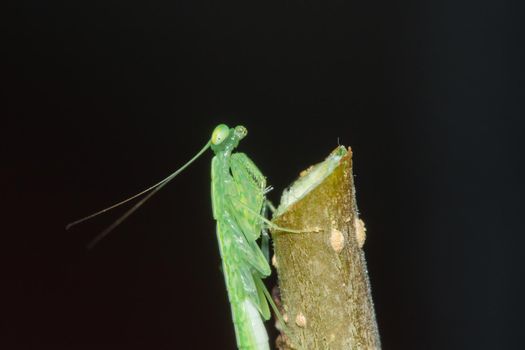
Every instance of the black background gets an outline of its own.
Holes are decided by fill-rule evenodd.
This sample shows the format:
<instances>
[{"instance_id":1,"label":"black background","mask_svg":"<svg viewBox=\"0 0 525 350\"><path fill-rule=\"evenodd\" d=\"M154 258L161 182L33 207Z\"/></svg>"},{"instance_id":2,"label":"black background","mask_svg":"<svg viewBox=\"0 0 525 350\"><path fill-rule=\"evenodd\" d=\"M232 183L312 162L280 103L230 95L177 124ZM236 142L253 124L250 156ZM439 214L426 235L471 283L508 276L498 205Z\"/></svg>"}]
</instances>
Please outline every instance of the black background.
<instances>
[{"instance_id":1,"label":"black background","mask_svg":"<svg viewBox=\"0 0 525 350\"><path fill-rule=\"evenodd\" d=\"M525 91L523 23L524 6L508 1L441 1L396 3L388 1L282 1L275 2L171 1L124 1L16 2L0 15L6 40L2 40L2 158L0 166L2 213L0 343L1 348L103 349L234 349L234 338L219 260L210 205L210 152L189 169L89 253L85 244L123 211L117 211L66 232L63 224L110 204L161 179L186 161L206 142L216 123L244 124L250 132L239 148L254 160L276 189L269 197L274 201L303 168L324 158L339 142L353 147L358 203L369 232L365 247L382 342L385 349L498 349L523 347L523 224L524 168L522 139Z\"/></svg>"}]
</instances>

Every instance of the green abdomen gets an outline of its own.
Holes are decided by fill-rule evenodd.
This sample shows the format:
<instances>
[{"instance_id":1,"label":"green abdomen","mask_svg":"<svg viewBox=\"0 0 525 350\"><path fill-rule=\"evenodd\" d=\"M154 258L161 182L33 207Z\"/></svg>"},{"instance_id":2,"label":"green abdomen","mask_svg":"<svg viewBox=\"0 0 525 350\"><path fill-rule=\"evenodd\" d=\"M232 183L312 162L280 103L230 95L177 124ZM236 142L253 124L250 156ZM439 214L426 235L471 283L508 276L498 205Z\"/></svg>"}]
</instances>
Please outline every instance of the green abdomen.
<instances>
[{"instance_id":1,"label":"green abdomen","mask_svg":"<svg viewBox=\"0 0 525 350\"><path fill-rule=\"evenodd\" d=\"M217 234L221 255L224 276L231 308L238 349L247 350L269 350L268 337L261 315L249 297L245 289L247 283L242 279L251 276L251 272L244 270L250 267L240 265L238 261L238 255L231 250L235 250L234 243L232 236L224 233L228 231L227 227L221 226L221 222L217 222Z\"/></svg>"}]
</instances>

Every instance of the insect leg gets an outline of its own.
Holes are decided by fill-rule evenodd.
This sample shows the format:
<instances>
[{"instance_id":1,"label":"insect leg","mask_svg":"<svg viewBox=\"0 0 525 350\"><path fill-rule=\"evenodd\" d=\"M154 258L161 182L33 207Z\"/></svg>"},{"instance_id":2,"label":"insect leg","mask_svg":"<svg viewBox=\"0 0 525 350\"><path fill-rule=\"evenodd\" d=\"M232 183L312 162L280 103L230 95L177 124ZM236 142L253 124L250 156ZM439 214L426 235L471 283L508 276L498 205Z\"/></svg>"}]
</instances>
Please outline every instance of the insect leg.
<instances>
[{"instance_id":1,"label":"insect leg","mask_svg":"<svg viewBox=\"0 0 525 350\"><path fill-rule=\"evenodd\" d=\"M276 210L275 206L273 204L270 200L266 199L265 201L265 205L272 213L273 214Z\"/></svg>"},{"instance_id":2,"label":"insect leg","mask_svg":"<svg viewBox=\"0 0 525 350\"><path fill-rule=\"evenodd\" d=\"M273 223L265 217L258 213L254 211L248 206L243 203L237 199L231 196L229 196L234 202L239 204L244 207L249 213L255 217L257 217L272 229L284 232L293 233L302 233L315 232L319 232L319 228L301 230L286 228L281 227Z\"/></svg>"},{"instance_id":3,"label":"insect leg","mask_svg":"<svg viewBox=\"0 0 525 350\"><path fill-rule=\"evenodd\" d=\"M242 172L248 178L259 189L264 192L266 188L266 179L258 168L249 157L245 154L240 152L232 154L231 159L231 165L232 171L234 178L238 177L237 175Z\"/></svg>"},{"instance_id":4,"label":"insect leg","mask_svg":"<svg viewBox=\"0 0 525 350\"><path fill-rule=\"evenodd\" d=\"M262 227L261 232L261 250L263 254L268 262L270 261L269 252L269 245L270 237L266 227ZM266 214L268 206L263 206L261 215L264 217L268 216Z\"/></svg>"},{"instance_id":5,"label":"insect leg","mask_svg":"<svg viewBox=\"0 0 525 350\"><path fill-rule=\"evenodd\" d=\"M223 223L224 229L230 232L235 242L236 252L256 270L263 276L267 276L271 274L271 270L268 261L257 245L256 241L251 241L247 239L245 234L240 227L239 227L231 213L231 208L226 207L221 216L221 222Z\"/></svg>"},{"instance_id":6,"label":"insect leg","mask_svg":"<svg viewBox=\"0 0 525 350\"><path fill-rule=\"evenodd\" d=\"M269 292L263 283L260 279L258 281L256 278L255 282L258 289L259 293L262 292L270 305L279 322L281 327L280 327L286 336L291 339L296 340L292 335L291 331L290 330L286 324L282 315Z\"/></svg>"}]
</instances>

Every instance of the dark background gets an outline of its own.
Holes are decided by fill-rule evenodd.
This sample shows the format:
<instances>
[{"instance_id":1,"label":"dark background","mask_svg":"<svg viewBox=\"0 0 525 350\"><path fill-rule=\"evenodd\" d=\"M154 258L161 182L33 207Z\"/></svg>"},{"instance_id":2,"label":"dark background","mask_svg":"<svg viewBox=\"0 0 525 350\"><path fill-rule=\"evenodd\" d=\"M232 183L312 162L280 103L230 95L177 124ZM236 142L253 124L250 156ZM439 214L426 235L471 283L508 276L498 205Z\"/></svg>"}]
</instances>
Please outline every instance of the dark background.
<instances>
[{"instance_id":1,"label":"dark background","mask_svg":"<svg viewBox=\"0 0 525 350\"><path fill-rule=\"evenodd\" d=\"M121 213L122 209L66 232L64 224L108 205L161 179L186 161L206 142L217 123L244 124L250 132L239 148L253 159L276 189L269 197L277 203L281 190L293 181L300 170L324 158L339 142L353 147L358 203L369 232L365 248L382 342L385 349L502 349L523 347L523 200L524 194L523 125L525 89L523 23L524 6L511 1L282 1L275 2L125 1L16 2L0 15L5 38L2 42L2 156L0 167L2 213L0 341L1 348L76 349L234 349L234 337L222 278L210 204L210 152L202 158L89 253L85 244Z\"/></svg>"}]
</instances>

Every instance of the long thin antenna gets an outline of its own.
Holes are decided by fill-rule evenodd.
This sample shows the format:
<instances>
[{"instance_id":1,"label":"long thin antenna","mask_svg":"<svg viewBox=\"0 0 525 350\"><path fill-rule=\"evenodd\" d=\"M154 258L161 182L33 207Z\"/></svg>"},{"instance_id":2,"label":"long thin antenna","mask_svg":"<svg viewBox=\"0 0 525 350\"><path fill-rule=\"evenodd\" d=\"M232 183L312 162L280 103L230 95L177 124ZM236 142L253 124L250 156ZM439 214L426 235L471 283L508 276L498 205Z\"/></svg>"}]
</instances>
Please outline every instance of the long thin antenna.
<instances>
[{"instance_id":1,"label":"long thin antenna","mask_svg":"<svg viewBox=\"0 0 525 350\"><path fill-rule=\"evenodd\" d=\"M88 220L115 208L124 204L150 191L150 193L127 211L113 223L92 240L88 247L91 248L99 241L112 231L116 227L120 224L143 204L163 187L184 170L204 153L210 146L210 141L208 141L206 145L193 157L186 163L167 177L159 182L136 194L117 203L83 218L70 223L66 226L66 230L78 224Z\"/></svg>"}]
</instances>

